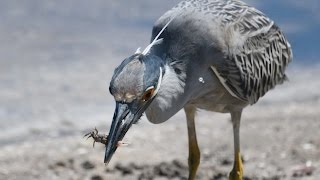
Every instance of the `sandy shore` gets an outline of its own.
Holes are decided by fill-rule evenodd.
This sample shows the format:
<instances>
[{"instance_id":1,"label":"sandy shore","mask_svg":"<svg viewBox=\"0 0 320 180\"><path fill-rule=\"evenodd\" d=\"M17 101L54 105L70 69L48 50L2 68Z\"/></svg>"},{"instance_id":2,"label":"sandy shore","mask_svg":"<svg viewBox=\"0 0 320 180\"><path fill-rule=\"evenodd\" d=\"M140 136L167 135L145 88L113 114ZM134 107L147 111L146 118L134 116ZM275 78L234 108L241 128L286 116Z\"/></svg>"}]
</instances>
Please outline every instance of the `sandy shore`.
<instances>
[{"instance_id":1,"label":"sandy shore","mask_svg":"<svg viewBox=\"0 0 320 180\"><path fill-rule=\"evenodd\" d=\"M81 137L95 126L103 133L107 132L110 121L95 121L85 128L73 128L69 124L70 133L66 133L52 136L40 132L32 134L33 138L6 144L0 147L0 179L13 180L22 179L26 180L37 179L89 179L96 180L103 179L107 180L130 179L187 179L187 137L186 126L183 112L180 112L169 121L159 125L153 125L143 118L140 123L132 127L124 139L130 143L130 145L119 149L108 166L103 165L104 147L98 144L92 149L92 139L87 140ZM316 77L315 74L319 74L318 70L306 69L308 73L303 77L297 76L296 73L304 69L295 68L290 70L291 81L271 92L256 105L248 108L244 111L241 132L241 143L245 169L245 179L249 180L260 179L294 179L313 180L320 179L320 141L319 136L320 96L316 90L319 86L319 82L313 83L312 88L306 88L309 83L311 77ZM231 170L233 161L232 132L229 115L199 111L197 118L197 124L198 138L202 153L198 179L227 179L227 174ZM300 96L302 90L309 93Z\"/></svg>"},{"instance_id":2,"label":"sandy shore","mask_svg":"<svg viewBox=\"0 0 320 180\"><path fill-rule=\"evenodd\" d=\"M103 179L107 180L130 179L185 179L187 175L187 165L188 147L186 127L184 113L180 112L170 120L163 124L153 125L144 118L128 132L125 138L131 145L119 149L107 167L103 164L104 150L102 145L97 144L96 148L92 149L92 140L83 139L83 135L96 127L103 133L107 133L111 122L114 106L114 100L107 92L108 83L112 74L113 68L119 63L115 61L107 61L103 59L123 59L119 57L111 56L111 52L104 52L103 58L97 57L91 61L34 61L13 63L8 61L2 62L0 81L4 86L0 90L0 100L3 105L0 109L0 126L2 130L0 137L0 179L11 180L56 179L91 179L96 180ZM320 97L319 64L312 67L304 67L294 66L290 67L288 74L290 81L270 92L255 105L245 109L242 120L241 129L241 146L245 169L245 176L247 180L261 179L292 179L315 180L320 179ZM199 111L196 121L198 138L202 154L198 179L227 179L227 174L232 169L233 155L233 149L232 128L229 115Z\"/></svg>"}]
</instances>

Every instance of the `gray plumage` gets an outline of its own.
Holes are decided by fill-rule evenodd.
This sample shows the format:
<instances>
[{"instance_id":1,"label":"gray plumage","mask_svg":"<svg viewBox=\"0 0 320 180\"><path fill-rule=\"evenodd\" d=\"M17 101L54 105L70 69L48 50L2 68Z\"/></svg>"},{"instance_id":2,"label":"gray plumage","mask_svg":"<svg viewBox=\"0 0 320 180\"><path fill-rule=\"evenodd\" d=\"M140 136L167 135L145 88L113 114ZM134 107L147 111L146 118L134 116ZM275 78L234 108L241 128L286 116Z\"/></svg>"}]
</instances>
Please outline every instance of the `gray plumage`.
<instances>
[{"instance_id":1,"label":"gray plumage","mask_svg":"<svg viewBox=\"0 0 320 180\"><path fill-rule=\"evenodd\" d=\"M195 55L199 48L191 46L202 44L202 50L215 52L219 51L221 57L216 59L212 59L212 68L221 82L231 95L249 103L253 104L269 90L280 84L286 79L285 70L287 66L292 59L292 53L290 45L287 41L282 33L275 23L258 10L240 1L232 0L223 1L224 0L188 0L180 3L161 17L157 22L154 28L152 40L165 23L173 17L177 16L174 21L162 36L165 41L171 41L165 45L168 50L173 49L179 49L179 51L196 51L194 52L181 52ZM178 57L176 59L186 59ZM201 61L198 57L196 61ZM180 47L185 45L189 47ZM175 40L168 40L170 38ZM188 59L191 59L189 55Z\"/></svg>"},{"instance_id":2,"label":"gray plumage","mask_svg":"<svg viewBox=\"0 0 320 180\"><path fill-rule=\"evenodd\" d=\"M142 52L138 49L136 53L123 61L115 71L110 84L110 92L116 99L116 108L106 147L105 163L108 163L117 148L117 142L121 140L133 123L137 122L144 112L151 123L161 123L167 120L183 108L186 113L189 142L189 179L194 179L200 159L200 153L197 143L194 120L196 108L225 113L230 113L233 125L234 135L235 159L234 168L230 174L230 179L241 180L243 172L240 151L240 143L239 132L241 115L242 111L247 105L255 103L272 88L286 80L285 69L292 60L292 53L290 45L285 38L283 34L275 23L258 10L238 0L185 0L159 18L153 28L151 40L151 44Z\"/></svg>"}]
</instances>

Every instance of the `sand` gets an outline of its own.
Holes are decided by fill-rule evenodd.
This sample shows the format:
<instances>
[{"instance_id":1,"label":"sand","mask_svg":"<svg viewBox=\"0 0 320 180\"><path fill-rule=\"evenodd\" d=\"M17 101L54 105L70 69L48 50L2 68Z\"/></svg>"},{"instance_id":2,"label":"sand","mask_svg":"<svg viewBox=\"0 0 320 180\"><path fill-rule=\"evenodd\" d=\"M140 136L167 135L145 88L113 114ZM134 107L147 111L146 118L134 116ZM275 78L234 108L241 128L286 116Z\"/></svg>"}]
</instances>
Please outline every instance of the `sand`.
<instances>
[{"instance_id":1,"label":"sand","mask_svg":"<svg viewBox=\"0 0 320 180\"><path fill-rule=\"evenodd\" d=\"M108 166L103 164L104 152L104 145L98 144L93 148L91 139L86 140L83 135L96 127L104 134L108 131L111 121L113 105L111 98L102 99L107 102L100 105L105 108L96 108L102 100L96 101L99 88L96 95L87 94L83 92L74 94L74 99L61 100L58 95L54 98L57 102L62 101L66 110L53 118L51 113L39 111L41 104L52 99L46 96L38 96L38 103L33 101L32 116L25 117L25 121L17 121L11 116L6 117L11 120L7 124L13 123L1 134L0 159L0 179L12 180L51 179L90 179L95 180L104 179L108 180L127 179L186 179L188 172L187 164L188 148L186 125L183 112L181 112L163 124L155 125L150 123L144 118L130 129L125 138L130 145L119 148ZM318 68L304 67L294 67L289 70L290 81L270 92L255 105L245 109L242 120L241 129L241 146L244 163L244 169L245 179L294 179L313 180L320 179L320 140L319 136L320 120L320 95L317 91L320 87L320 81L313 80L320 75ZM229 115L209 112L199 111L196 120L198 138L201 151L201 163L198 173L198 179L227 179L228 172L232 169L233 157L232 128ZM86 87L96 76L95 74L83 80L81 86ZM95 101L96 105L85 105L81 103ZM55 112L59 113L59 106L51 105ZM15 105L15 101L7 97L7 101ZM63 97L66 92L62 90L57 92ZM25 102L35 94L24 97ZM82 111L89 106L92 111ZM80 109L73 114L72 108ZM17 114L21 113L22 109L17 108ZM103 68L95 73L97 74L103 72ZM95 116L91 117L92 112L96 112ZM16 128L19 124L24 127ZM54 73L56 69L47 73ZM100 96L107 96L102 92ZM43 119L36 119L42 115ZM28 78L37 78L35 75ZM88 118L85 122L80 120ZM301 77L300 72L305 72ZM16 92L12 88L12 93Z\"/></svg>"}]
</instances>

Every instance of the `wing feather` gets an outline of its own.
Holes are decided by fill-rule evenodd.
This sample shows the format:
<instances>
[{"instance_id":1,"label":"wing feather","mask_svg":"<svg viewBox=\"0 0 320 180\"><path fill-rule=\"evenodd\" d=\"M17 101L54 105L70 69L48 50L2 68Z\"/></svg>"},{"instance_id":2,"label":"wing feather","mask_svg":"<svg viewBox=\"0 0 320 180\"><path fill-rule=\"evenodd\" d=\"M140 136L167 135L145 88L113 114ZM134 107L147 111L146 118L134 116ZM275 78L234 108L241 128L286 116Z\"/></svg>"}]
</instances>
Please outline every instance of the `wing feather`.
<instances>
[{"instance_id":1,"label":"wing feather","mask_svg":"<svg viewBox=\"0 0 320 180\"><path fill-rule=\"evenodd\" d=\"M222 63L215 65L215 74L219 77L220 81L223 79L223 84L230 93L232 95L242 100L247 101L251 104L253 104L268 91L278 84L281 84L286 79L285 70L287 66L292 60L292 51L290 45L277 25L262 13L254 8L247 5L239 1L233 1L231 0L221 4L219 16L222 20L221 26L228 32L228 36L226 43L227 49L225 52L226 56ZM229 15L233 13L233 17Z\"/></svg>"},{"instance_id":2,"label":"wing feather","mask_svg":"<svg viewBox=\"0 0 320 180\"><path fill-rule=\"evenodd\" d=\"M190 46L194 44L198 45L213 44L215 50L221 51L224 56L222 60L218 59L213 60L211 68L225 88L231 95L249 103L253 104L268 91L276 86L286 80L285 70L287 66L292 60L292 53L290 45L277 25L260 11L238 0L185 0L163 15L157 22L153 30L153 38L171 17L177 17L168 30L167 35L170 38L175 38L175 41L170 41L170 47L174 53L187 52L189 45L194 52L198 47ZM196 53L189 52L191 58ZM209 40L215 41L208 43ZM176 56L183 57L181 54ZM182 40L178 38L187 38Z\"/></svg>"},{"instance_id":3,"label":"wing feather","mask_svg":"<svg viewBox=\"0 0 320 180\"><path fill-rule=\"evenodd\" d=\"M243 46L238 46L234 51L227 55L223 63L216 68L222 78L225 79L226 83L233 92L239 98L247 101L251 104L253 104L268 91L278 84L280 84L286 79L285 70L289 62L292 61L292 54L290 45L286 40L284 36L276 25L273 24L267 32L248 37L243 44ZM231 71L227 69L236 69L239 71Z\"/></svg>"}]
</instances>

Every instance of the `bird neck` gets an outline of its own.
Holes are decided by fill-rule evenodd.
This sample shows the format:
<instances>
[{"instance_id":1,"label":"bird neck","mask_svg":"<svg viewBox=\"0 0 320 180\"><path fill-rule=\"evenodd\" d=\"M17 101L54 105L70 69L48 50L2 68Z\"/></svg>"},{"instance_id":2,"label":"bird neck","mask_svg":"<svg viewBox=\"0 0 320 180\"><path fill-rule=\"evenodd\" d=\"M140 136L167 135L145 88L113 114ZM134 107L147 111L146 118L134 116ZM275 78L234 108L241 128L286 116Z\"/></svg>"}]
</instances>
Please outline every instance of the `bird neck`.
<instances>
[{"instance_id":1,"label":"bird neck","mask_svg":"<svg viewBox=\"0 0 320 180\"><path fill-rule=\"evenodd\" d=\"M178 62L167 62L164 67L164 73L161 86L155 98L146 111L146 114L149 121L153 123L159 123L163 122L167 120L179 111L185 104L184 91L186 74L183 68L183 65Z\"/></svg>"}]
</instances>

